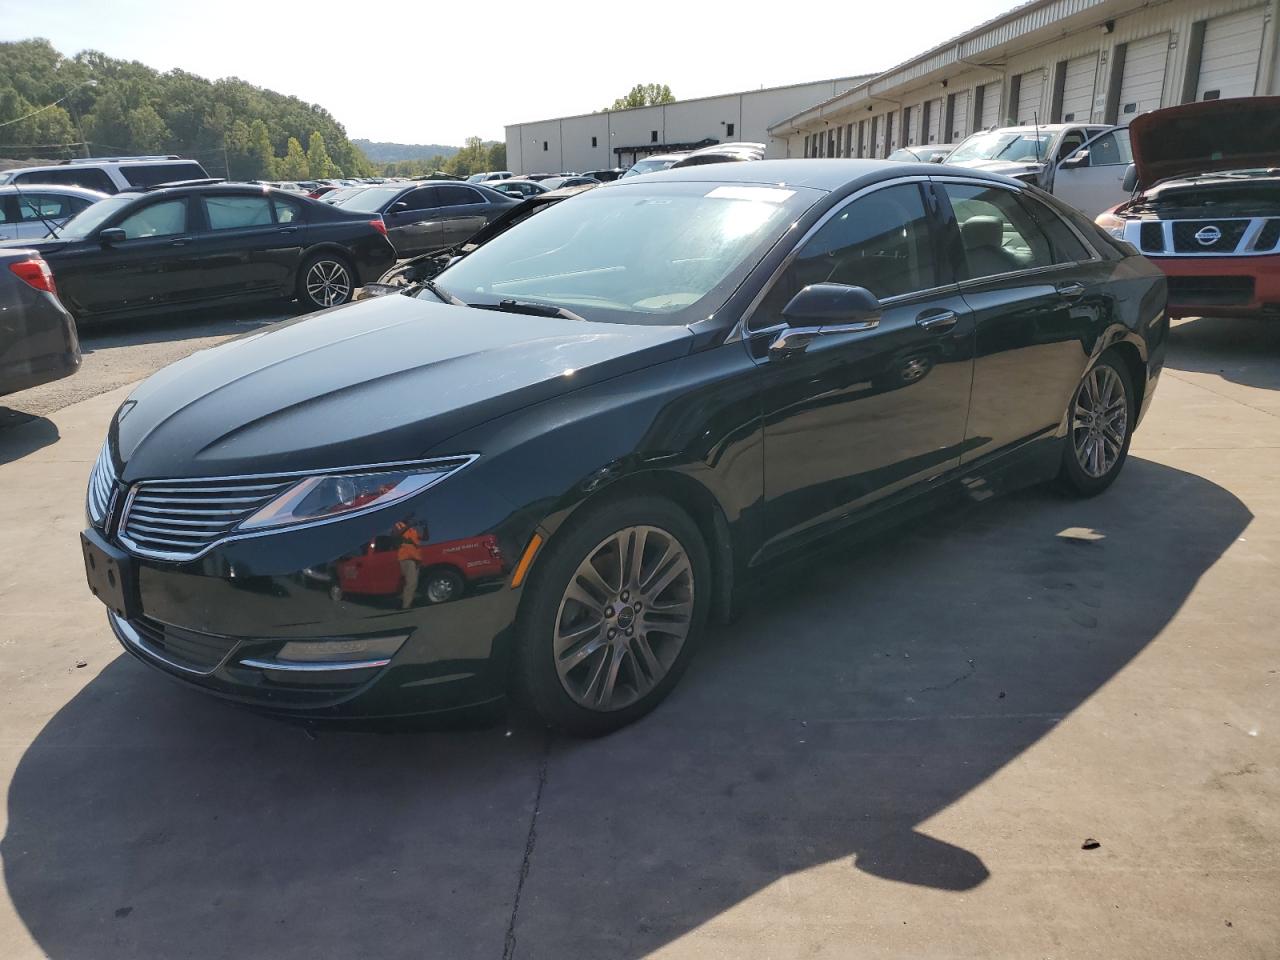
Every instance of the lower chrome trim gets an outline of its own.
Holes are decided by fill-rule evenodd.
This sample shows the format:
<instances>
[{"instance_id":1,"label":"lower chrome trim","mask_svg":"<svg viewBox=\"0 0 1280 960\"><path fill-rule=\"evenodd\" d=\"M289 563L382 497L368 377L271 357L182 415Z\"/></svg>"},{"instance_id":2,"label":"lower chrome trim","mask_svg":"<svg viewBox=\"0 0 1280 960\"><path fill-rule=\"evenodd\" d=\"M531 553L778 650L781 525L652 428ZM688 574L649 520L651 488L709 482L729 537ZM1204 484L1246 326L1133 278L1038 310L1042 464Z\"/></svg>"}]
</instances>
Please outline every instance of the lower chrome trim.
<instances>
[{"instance_id":1,"label":"lower chrome trim","mask_svg":"<svg viewBox=\"0 0 1280 960\"><path fill-rule=\"evenodd\" d=\"M210 670L199 670L178 663L166 657L148 645L128 621L119 617L108 609L109 622L118 639L127 646L137 651L147 658L157 661L173 669L189 675L206 677L211 675L230 659L239 644L235 644L224 658Z\"/></svg>"},{"instance_id":2,"label":"lower chrome trim","mask_svg":"<svg viewBox=\"0 0 1280 960\"><path fill-rule=\"evenodd\" d=\"M286 661L249 658L238 661L241 666L273 671L307 673L357 670L386 667L390 662L390 658L361 661L310 662Z\"/></svg>"}]
</instances>

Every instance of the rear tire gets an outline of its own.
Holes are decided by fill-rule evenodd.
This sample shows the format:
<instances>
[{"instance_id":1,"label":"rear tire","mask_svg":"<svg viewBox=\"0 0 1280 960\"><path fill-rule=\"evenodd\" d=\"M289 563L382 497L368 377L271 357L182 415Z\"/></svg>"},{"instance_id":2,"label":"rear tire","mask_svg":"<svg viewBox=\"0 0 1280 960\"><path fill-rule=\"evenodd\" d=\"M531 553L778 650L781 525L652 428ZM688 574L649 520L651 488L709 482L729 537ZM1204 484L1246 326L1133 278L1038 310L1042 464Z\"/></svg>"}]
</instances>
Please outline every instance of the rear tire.
<instances>
[{"instance_id":1,"label":"rear tire","mask_svg":"<svg viewBox=\"0 0 1280 960\"><path fill-rule=\"evenodd\" d=\"M354 295L357 283L355 271L342 255L323 250L306 259L298 273L297 296L299 302L306 310L317 310L349 303Z\"/></svg>"},{"instance_id":2,"label":"rear tire","mask_svg":"<svg viewBox=\"0 0 1280 960\"><path fill-rule=\"evenodd\" d=\"M589 507L550 543L536 563L520 616L516 669L518 690L547 725L575 736L600 736L630 724L656 707L679 681L701 637L711 600L712 587L707 547L697 526L686 513L670 501L656 496L634 496Z\"/></svg>"},{"instance_id":3,"label":"rear tire","mask_svg":"<svg viewBox=\"0 0 1280 960\"><path fill-rule=\"evenodd\" d=\"M1058 480L1059 486L1069 494L1079 497L1090 497L1101 493L1114 482L1126 461L1136 415L1134 386L1127 366L1117 354L1107 351L1088 371L1073 395L1067 415L1068 431Z\"/></svg>"}]
</instances>

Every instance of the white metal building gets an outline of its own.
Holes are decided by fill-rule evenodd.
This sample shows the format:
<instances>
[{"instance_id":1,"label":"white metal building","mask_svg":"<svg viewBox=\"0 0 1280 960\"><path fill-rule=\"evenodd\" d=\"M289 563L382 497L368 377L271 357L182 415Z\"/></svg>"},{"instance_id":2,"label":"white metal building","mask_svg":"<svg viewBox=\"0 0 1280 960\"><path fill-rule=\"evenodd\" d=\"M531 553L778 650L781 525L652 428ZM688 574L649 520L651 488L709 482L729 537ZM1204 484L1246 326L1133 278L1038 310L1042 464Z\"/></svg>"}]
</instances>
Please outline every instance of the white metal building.
<instances>
[{"instance_id":1,"label":"white metal building","mask_svg":"<svg viewBox=\"0 0 1280 960\"><path fill-rule=\"evenodd\" d=\"M786 156L885 156L899 146L958 141L975 130L999 124L1087 121L1123 124L1137 114L1183 102L1280 93L1280 67L1277 63L1277 26L1280 19L1279 0L1034 0L857 86L807 108L770 127L771 138L787 141Z\"/></svg>"},{"instance_id":2,"label":"white metal building","mask_svg":"<svg viewBox=\"0 0 1280 960\"><path fill-rule=\"evenodd\" d=\"M683 101L664 106L584 115L505 127L508 164L516 172L550 172L624 166L647 154L731 140L765 141L767 156L884 156L901 145L956 142L976 130L1007 123L1072 122L1124 123L1137 114L1185 102L1280 93L1277 30L1280 25L1280 0L1033 0L883 73Z\"/></svg>"},{"instance_id":3,"label":"white metal building","mask_svg":"<svg viewBox=\"0 0 1280 960\"><path fill-rule=\"evenodd\" d=\"M720 142L740 141L769 142L768 127L796 112L867 81L870 74L679 101L665 105L595 113L505 126L508 168L517 173L576 171L629 166L641 157ZM778 140L768 156L786 156L786 140Z\"/></svg>"}]
</instances>

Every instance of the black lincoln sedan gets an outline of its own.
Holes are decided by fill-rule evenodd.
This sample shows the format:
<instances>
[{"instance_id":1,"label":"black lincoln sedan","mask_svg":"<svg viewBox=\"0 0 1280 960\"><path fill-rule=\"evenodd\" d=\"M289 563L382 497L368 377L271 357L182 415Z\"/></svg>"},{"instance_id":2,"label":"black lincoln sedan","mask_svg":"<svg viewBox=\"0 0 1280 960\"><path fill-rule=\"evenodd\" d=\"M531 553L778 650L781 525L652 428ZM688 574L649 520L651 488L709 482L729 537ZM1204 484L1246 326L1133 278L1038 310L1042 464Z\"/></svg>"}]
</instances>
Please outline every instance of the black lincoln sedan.
<instances>
[{"instance_id":1,"label":"black lincoln sedan","mask_svg":"<svg viewBox=\"0 0 1280 960\"><path fill-rule=\"evenodd\" d=\"M460 243L520 200L483 185L469 184L413 182L409 184L388 184L363 190L334 202L338 209L381 217L398 256L403 258L427 253Z\"/></svg>"},{"instance_id":2,"label":"black lincoln sedan","mask_svg":"<svg viewBox=\"0 0 1280 960\"><path fill-rule=\"evenodd\" d=\"M1055 481L1075 496L1100 494L1123 468L1132 433L1150 402L1166 349L1165 281L1157 268L1049 196L1011 179L932 165L846 159L699 166L610 183L554 205L466 254L410 295L387 296L290 322L188 357L142 383L117 411L89 483L83 549L89 583L125 649L142 662L209 692L266 710L305 717L380 717L448 710L520 693L550 725L584 736L610 731L650 711L675 685L712 618L727 618L769 562L786 554L819 563L815 542L945 498L981 497L1028 482Z\"/></svg>"},{"instance_id":3,"label":"black lincoln sedan","mask_svg":"<svg viewBox=\"0 0 1280 960\"><path fill-rule=\"evenodd\" d=\"M254 185L196 181L185 184L121 193L93 204L43 240L0 244L36 250L50 265L61 299L81 326L101 320L161 311L278 299L295 299L306 308L315 309L347 303L362 283L374 280L394 262L394 252L380 218L348 212L298 195Z\"/></svg>"}]
</instances>

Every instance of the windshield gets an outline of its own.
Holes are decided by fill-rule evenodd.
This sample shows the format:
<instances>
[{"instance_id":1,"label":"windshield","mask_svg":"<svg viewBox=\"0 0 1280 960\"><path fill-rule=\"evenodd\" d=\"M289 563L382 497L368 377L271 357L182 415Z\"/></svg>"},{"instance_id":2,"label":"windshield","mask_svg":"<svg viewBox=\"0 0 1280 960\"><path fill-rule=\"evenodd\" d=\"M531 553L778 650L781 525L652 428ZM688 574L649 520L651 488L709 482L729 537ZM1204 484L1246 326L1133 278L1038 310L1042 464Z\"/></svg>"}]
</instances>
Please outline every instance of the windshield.
<instances>
[{"instance_id":1,"label":"windshield","mask_svg":"<svg viewBox=\"0 0 1280 960\"><path fill-rule=\"evenodd\" d=\"M367 213L377 212L387 203L403 192L404 188L400 186L393 187L369 188L360 190L350 196L339 199L335 205L345 209Z\"/></svg>"},{"instance_id":2,"label":"windshield","mask_svg":"<svg viewBox=\"0 0 1280 960\"><path fill-rule=\"evenodd\" d=\"M977 160L1033 161L1046 158L1049 154L1050 134L992 132L973 136L960 145L947 159L952 163Z\"/></svg>"},{"instance_id":3,"label":"windshield","mask_svg":"<svg viewBox=\"0 0 1280 960\"><path fill-rule=\"evenodd\" d=\"M675 162L674 159L658 160L659 159L641 160L635 164L622 175L624 177L629 177L657 171L666 170Z\"/></svg>"},{"instance_id":4,"label":"windshield","mask_svg":"<svg viewBox=\"0 0 1280 960\"><path fill-rule=\"evenodd\" d=\"M62 238L79 239L86 237L116 213L137 200L137 196L126 196L122 195L101 200L88 207L58 230L58 236Z\"/></svg>"},{"instance_id":5,"label":"windshield","mask_svg":"<svg viewBox=\"0 0 1280 960\"><path fill-rule=\"evenodd\" d=\"M785 230L820 194L809 189L706 183L640 183L600 188L560 203L481 246L437 276L437 285L470 304L495 304L506 298L565 307L593 321L665 325L688 324L714 313Z\"/></svg>"}]
</instances>

